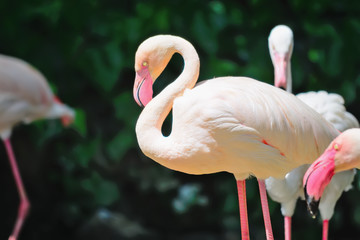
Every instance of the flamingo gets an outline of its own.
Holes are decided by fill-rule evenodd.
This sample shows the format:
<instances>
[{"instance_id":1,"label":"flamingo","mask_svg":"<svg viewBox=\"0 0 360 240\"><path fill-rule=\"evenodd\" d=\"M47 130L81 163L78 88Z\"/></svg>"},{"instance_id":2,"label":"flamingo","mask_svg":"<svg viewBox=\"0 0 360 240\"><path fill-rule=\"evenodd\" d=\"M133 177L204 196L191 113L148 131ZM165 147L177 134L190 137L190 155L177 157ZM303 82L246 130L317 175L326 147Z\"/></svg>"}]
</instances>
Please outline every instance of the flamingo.
<instances>
[{"instance_id":1,"label":"flamingo","mask_svg":"<svg viewBox=\"0 0 360 240\"><path fill-rule=\"evenodd\" d=\"M21 122L28 124L36 120L45 118L49 119L54 118L61 118L64 126L70 125L74 118L74 112L72 109L60 102L58 98L53 95L44 77L40 72L24 61L14 57L0 55L0 136L4 143L7 152L17 188L20 197L20 201L17 218L11 235L8 240L15 240L17 239L30 208L30 204L24 187L11 144L10 139L12 128L17 124Z\"/></svg>"},{"instance_id":2,"label":"flamingo","mask_svg":"<svg viewBox=\"0 0 360 240\"><path fill-rule=\"evenodd\" d=\"M190 174L207 174L225 171L234 174L238 187L241 230L242 239L249 239L246 204L245 179L252 175L258 178L263 210L267 239L273 239L270 218L268 210L265 185L263 180L271 176L278 178L284 178L285 174L300 165L312 163L339 133L334 127L308 106L291 94L265 83L247 77L223 77L202 81L195 86L198 78L200 61L196 51L190 43L182 38L170 35L159 35L149 38L139 45L135 58L135 68L136 74L133 92L135 101L144 108L139 117L136 126L136 135L139 146L144 154L158 163L170 169ZM184 69L177 79L170 84L153 98L152 85L167 65L174 53L178 53L184 58ZM172 129L169 136L163 136L161 128L166 117L172 108L173 118Z\"/></svg>"},{"instance_id":3,"label":"flamingo","mask_svg":"<svg viewBox=\"0 0 360 240\"><path fill-rule=\"evenodd\" d=\"M285 179L276 179L272 177L265 180L268 193L274 201L281 203L281 211L284 218L285 240L291 240L291 220L295 210L296 204L298 198L304 199L304 194L302 184L303 176L310 165L303 165L293 170L286 175ZM343 131L350 128L359 127L358 121L351 113L347 112L344 106L344 99L340 95L324 91L314 92L302 93L295 95L301 100L320 114L338 130ZM288 26L282 25L278 25L271 30L268 41L270 54L275 70L275 86L284 88L291 93L292 82L290 62L294 43L292 30ZM349 190L355 174L355 170L349 170L335 176L324 193L322 202L319 207L321 216L323 220L323 240L328 239L328 224L333 215L335 206L343 191Z\"/></svg>"},{"instance_id":4,"label":"flamingo","mask_svg":"<svg viewBox=\"0 0 360 240\"><path fill-rule=\"evenodd\" d=\"M328 185L336 175L353 168L360 168L360 128L353 128L345 131L331 142L328 147L324 152L308 169L305 174L303 181L304 188L308 209L312 215L315 215L319 204L321 198L325 192Z\"/></svg>"}]
</instances>

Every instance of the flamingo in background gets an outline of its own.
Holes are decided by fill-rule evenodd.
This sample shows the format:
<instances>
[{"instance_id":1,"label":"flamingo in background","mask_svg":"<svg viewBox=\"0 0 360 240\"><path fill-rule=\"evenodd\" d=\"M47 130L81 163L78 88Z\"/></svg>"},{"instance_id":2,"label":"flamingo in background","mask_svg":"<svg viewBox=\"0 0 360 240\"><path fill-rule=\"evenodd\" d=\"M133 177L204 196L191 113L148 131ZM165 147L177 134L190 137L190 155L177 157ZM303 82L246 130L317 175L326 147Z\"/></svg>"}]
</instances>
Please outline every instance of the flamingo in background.
<instances>
[{"instance_id":1,"label":"flamingo in background","mask_svg":"<svg viewBox=\"0 0 360 240\"><path fill-rule=\"evenodd\" d=\"M320 200L325 192L328 185L336 175L344 171L355 168L360 168L360 128L354 128L345 131L331 142L328 147L324 152L308 169L303 179L303 183L305 192L306 200L310 214L316 215L317 207L323 200Z\"/></svg>"},{"instance_id":2,"label":"flamingo in background","mask_svg":"<svg viewBox=\"0 0 360 240\"><path fill-rule=\"evenodd\" d=\"M8 240L16 240L19 234L30 207L30 203L27 196L21 177L10 141L11 132L13 127L20 122L29 123L35 120L46 118L61 118L64 126L70 125L74 118L74 112L72 109L60 102L58 98L54 96L42 74L27 63L19 59L10 56L0 55L0 136L5 145L8 156L19 194L20 198L20 203L18 211L18 215L11 235Z\"/></svg>"},{"instance_id":3,"label":"flamingo in background","mask_svg":"<svg viewBox=\"0 0 360 240\"><path fill-rule=\"evenodd\" d=\"M276 179L271 177L265 181L268 192L271 198L275 201L281 203L281 211L284 217L285 240L291 240L291 219L295 209L296 203L298 198L304 199L304 194L302 184L303 176L310 165L303 165L293 170L286 175L285 179ZM350 128L359 127L359 123L351 113L347 112L344 106L344 100L340 95L323 91L311 92L296 94L297 97L320 114L338 130L343 131ZM275 70L275 86L284 88L291 93L292 82L290 62L293 48L293 33L291 29L284 25L278 25L271 30L268 41L270 54ZM329 221L333 215L335 206L343 191L350 189L355 174L355 170L349 170L335 176L324 193L323 199L320 203L320 213L323 220L323 240L328 239L328 227Z\"/></svg>"},{"instance_id":4,"label":"flamingo in background","mask_svg":"<svg viewBox=\"0 0 360 240\"><path fill-rule=\"evenodd\" d=\"M264 179L269 177L284 178L285 174L300 165L312 163L335 137L340 133L317 113L293 95L273 86L246 77L222 77L200 82L195 86L199 73L199 58L193 46L187 41L179 37L168 35L158 35L145 40L138 48L135 58L135 67L136 75L133 92L136 102L141 106L145 106L137 121L136 128L137 141L143 153L151 159L168 168L190 174L208 174L224 171L233 173L237 181L239 197L242 239L249 239L246 204L245 179L252 175L258 177L263 210L267 239L273 239L267 203ZM183 71L175 81L170 84L153 99L152 84L165 68L174 53L181 54L185 63ZM161 131L161 126L172 108L173 116L172 130L170 136L164 137Z\"/></svg>"}]
</instances>

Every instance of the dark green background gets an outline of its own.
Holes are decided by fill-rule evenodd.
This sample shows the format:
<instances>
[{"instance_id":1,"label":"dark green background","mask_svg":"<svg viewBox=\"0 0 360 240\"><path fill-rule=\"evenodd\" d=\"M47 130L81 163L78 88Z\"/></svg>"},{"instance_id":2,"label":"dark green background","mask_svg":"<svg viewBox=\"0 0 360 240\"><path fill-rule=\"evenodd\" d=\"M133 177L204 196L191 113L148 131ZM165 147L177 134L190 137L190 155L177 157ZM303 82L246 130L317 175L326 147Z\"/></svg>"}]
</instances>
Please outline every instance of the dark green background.
<instances>
[{"instance_id":1,"label":"dark green background","mask_svg":"<svg viewBox=\"0 0 360 240\"><path fill-rule=\"evenodd\" d=\"M132 98L132 87L135 74L133 69L135 52L139 44L148 37L158 34L174 34L185 38L193 44L199 53L201 62L200 79L231 75L244 75L273 84L273 70L267 47L267 38L271 28L278 24L286 24L294 30L295 44L292 63L294 93L324 89L344 96L348 110L360 119L358 94L360 85L360 1L311 1L295 0L201 1L197 0L149 1L54 0L14 1L0 1L0 52L26 60L44 73L57 95L65 102L77 109L78 118L73 128L63 129L59 121L41 121L28 126L21 125L15 128L12 139L32 208L21 235L20 240L122 239L223 240L240 239L240 233L236 187L233 176L227 173L199 176L193 176L171 171L144 157L137 146L134 130L136 120L141 110ZM330 239L357 239L360 232L359 181L356 177L353 190L343 196L337 205L336 214L330 223ZM17 213L18 197L4 149L0 146L0 239L6 239L11 232ZM312 220L307 213L303 201L296 210L293 222L293 239L321 239L321 226L319 220ZM250 179L247 186L251 239L265 239L256 179ZM182 71L182 59L176 56L154 87L156 94ZM275 239L283 239L283 223L278 204L269 201ZM168 122L163 131L169 133ZM179 189L190 193L183 196Z\"/></svg>"}]
</instances>

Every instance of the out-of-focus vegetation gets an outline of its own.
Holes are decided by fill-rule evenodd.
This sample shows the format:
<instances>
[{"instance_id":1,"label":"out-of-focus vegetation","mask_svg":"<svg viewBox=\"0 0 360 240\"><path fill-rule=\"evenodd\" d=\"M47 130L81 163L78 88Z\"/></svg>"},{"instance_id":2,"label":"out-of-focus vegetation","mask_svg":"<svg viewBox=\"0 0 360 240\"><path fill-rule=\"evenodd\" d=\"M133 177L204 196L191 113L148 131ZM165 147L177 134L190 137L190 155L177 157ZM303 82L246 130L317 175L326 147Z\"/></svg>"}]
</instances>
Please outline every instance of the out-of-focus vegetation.
<instances>
[{"instance_id":1,"label":"out-of-focus vegetation","mask_svg":"<svg viewBox=\"0 0 360 240\"><path fill-rule=\"evenodd\" d=\"M148 37L164 33L182 36L192 42L200 55L201 63L200 79L229 75L242 75L252 77L269 83L273 83L273 70L267 47L267 38L271 28L278 24L286 24L294 30L295 40L292 66L294 92L322 89L343 94L349 111L360 119L358 92L360 85L360 1L273 1L259 0L237 1L161 0L155 1L125 0L121 1L81 0L75 1L53 0L0 1L0 52L26 60L44 73L56 93L63 101L76 108L78 118L73 128L63 129L57 120L38 122L29 126L18 126L14 131L12 139L32 208L19 239L68 239L154 239L191 240L240 239L236 185L232 174L222 173L203 176L192 176L168 170L142 155L137 145L134 129L140 110L132 98L134 56L138 45ZM360 201L359 181L356 177L353 190L343 196L337 205L336 214L330 223L330 239L358 239L360 231ZM7 239L17 215L18 197L4 149L0 146L0 216L0 239ZM311 219L306 212L305 203L300 202L293 220L293 239L321 239L321 221ZM250 228L252 239L265 239L256 180L250 179L247 186ZM155 86L157 93L178 75L182 68L181 58L176 56ZM269 202L276 240L283 238L283 222L278 203Z\"/></svg>"}]
</instances>

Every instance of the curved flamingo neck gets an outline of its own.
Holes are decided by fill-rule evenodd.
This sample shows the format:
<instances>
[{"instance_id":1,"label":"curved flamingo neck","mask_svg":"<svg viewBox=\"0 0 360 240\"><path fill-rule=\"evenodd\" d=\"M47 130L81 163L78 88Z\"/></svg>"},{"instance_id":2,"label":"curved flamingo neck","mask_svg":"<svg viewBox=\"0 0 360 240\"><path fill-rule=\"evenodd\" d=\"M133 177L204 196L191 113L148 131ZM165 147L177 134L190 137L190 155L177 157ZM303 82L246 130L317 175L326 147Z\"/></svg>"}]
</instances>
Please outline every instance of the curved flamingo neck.
<instances>
[{"instance_id":1,"label":"curved flamingo neck","mask_svg":"<svg viewBox=\"0 0 360 240\"><path fill-rule=\"evenodd\" d=\"M139 145L144 154L161 164L166 165L166 161L173 157L171 151L173 148L171 138L171 134L167 137L162 135L161 128L165 119L171 110L174 101L177 97L182 96L186 89L192 89L196 83L199 73L199 66L200 64L198 55L192 45L188 42L179 38L172 39L174 43L172 46L173 50L170 54L172 55L177 52L177 53L181 54L184 60L184 68L182 72L176 80L170 84L148 103L140 115L136 125L136 133Z\"/></svg>"},{"instance_id":2,"label":"curved flamingo neck","mask_svg":"<svg viewBox=\"0 0 360 240\"><path fill-rule=\"evenodd\" d=\"M289 61L287 65L286 72L286 76L287 82L286 91L290 93L292 93L292 79L291 66L291 62L289 58Z\"/></svg>"}]
</instances>

